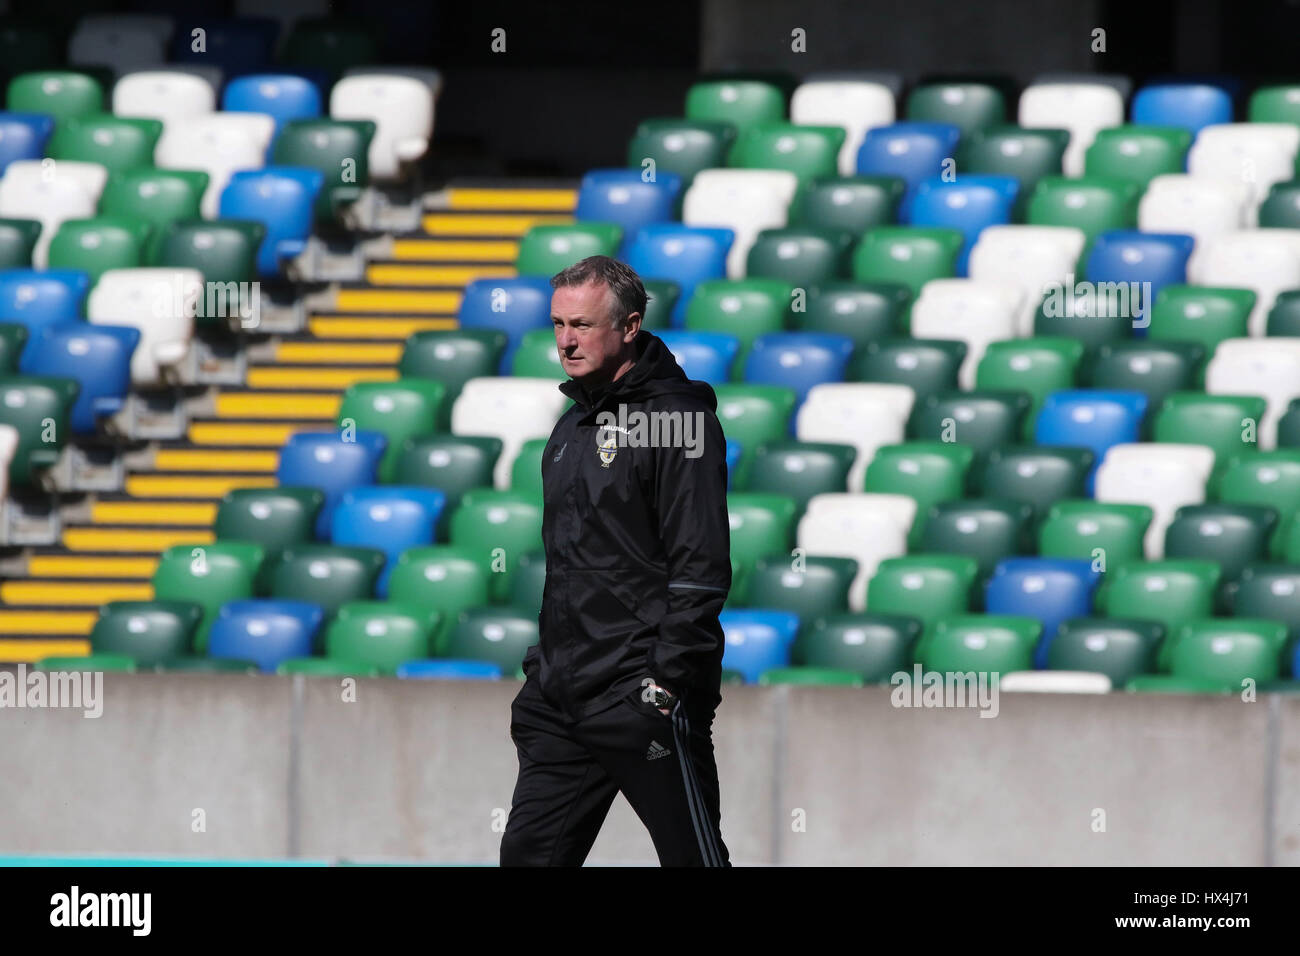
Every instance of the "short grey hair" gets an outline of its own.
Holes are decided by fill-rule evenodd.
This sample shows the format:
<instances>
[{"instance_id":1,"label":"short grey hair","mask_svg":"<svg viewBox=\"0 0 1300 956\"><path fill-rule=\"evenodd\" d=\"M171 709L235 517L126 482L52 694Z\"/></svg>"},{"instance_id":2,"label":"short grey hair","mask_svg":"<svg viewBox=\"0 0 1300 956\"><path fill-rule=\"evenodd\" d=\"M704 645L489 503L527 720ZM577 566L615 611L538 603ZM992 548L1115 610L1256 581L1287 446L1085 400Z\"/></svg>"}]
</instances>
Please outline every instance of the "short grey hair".
<instances>
[{"instance_id":1,"label":"short grey hair","mask_svg":"<svg viewBox=\"0 0 1300 956\"><path fill-rule=\"evenodd\" d=\"M635 271L625 264L609 256L598 255L585 258L561 271L551 278L550 283L553 288L584 286L591 283L604 284L612 294L613 301L611 323L615 329L622 329L627 319L632 313L638 313L644 318L648 297L642 281Z\"/></svg>"}]
</instances>

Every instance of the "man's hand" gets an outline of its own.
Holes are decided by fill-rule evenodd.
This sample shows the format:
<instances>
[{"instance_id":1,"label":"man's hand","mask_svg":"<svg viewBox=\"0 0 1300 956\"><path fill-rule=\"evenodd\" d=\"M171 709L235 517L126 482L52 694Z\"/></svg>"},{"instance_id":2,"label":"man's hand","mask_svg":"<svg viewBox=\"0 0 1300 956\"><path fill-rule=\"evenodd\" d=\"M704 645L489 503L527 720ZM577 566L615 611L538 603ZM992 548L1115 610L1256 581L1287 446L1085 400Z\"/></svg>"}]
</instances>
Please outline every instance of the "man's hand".
<instances>
[{"instance_id":1,"label":"man's hand","mask_svg":"<svg viewBox=\"0 0 1300 956\"><path fill-rule=\"evenodd\" d=\"M643 685L642 698L646 703L656 704L656 695L661 692L674 699L669 702L669 707L658 707L657 709L666 716L670 715L670 708L672 703L675 703L677 697L671 691L655 683L653 679L649 678L645 678L642 683Z\"/></svg>"}]
</instances>

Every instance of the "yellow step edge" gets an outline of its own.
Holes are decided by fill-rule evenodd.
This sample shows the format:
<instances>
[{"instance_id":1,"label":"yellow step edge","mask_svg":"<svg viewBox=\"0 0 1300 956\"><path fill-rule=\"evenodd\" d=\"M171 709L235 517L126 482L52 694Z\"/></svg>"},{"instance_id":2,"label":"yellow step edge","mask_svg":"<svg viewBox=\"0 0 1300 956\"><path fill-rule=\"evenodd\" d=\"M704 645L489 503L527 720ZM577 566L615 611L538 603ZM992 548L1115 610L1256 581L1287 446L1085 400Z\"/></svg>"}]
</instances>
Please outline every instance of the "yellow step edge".
<instances>
[{"instance_id":1,"label":"yellow step edge","mask_svg":"<svg viewBox=\"0 0 1300 956\"><path fill-rule=\"evenodd\" d=\"M100 555L82 557L75 555L37 555L28 559L27 568L28 576L35 577L116 578L151 578L157 567L158 559L145 557L119 557Z\"/></svg>"},{"instance_id":2,"label":"yellow step edge","mask_svg":"<svg viewBox=\"0 0 1300 956\"><path fill-rule=\"evenodd\" d=\"M61 613L14 611L0 611L0 634L27 635L56 633L63 634L90 634L99 615L93 612L73 612ZM47 657L75 657L88 656L91 650L89 641L84 639L44 640L0 640L0 662L13 663L35 663Z\"/></svg>"},{"instance_id":3,"label":"yellow step edge","mask_svg":"<svg viewBox=\"0 0 1300 956\"><path fill-rule=\"evenodd\" d=\"M309 342L281 342L276 347L274 360L278 363L333 363L342 365L351 364L396 364L401 360L403 346L392 344Z\"/></svg>"},{"instance_id":4,"label":"yellow step edge","mask_svg":"<svg viewBox=\"0 0 1300 956\"><path fill-rule=\"evenodd\" d=\"M316 423L290 424L274 424L235 422L209 422L191 422L187 435L188 439L197 444L224 445L247 445L273 447L283 446L290 436L299 431L313 429Z\"/></svg>"},{"instance_id":5,"label":"yellow step edge","mask_svg":"<svg viewBox=\"0 0 1300 956\"><path fill-rule=\"evenodd\" d=\"M206 528L211 526L216 516L216 505L207 503L185 503L150 501L102 501L91 504L91 523L97 524L193 525Z\"/></svg>"},{"instance_id":6,"label":"yellow step edge","mask_svg":"<svg viewBox=\"0 0 1300 956\"><path fill-rule=\"evenodd\" d=\"M236 392L217 394L215 402L217 418L270 418L293 419L320 419L333 420L337 415L341 401L341 395L304 393L294 394L283 394L272 392Z\"/></svg>"},{"instance_id":7,"label":"yellow step edge","mask_svg":"<svg viewBox=\"0 0 1300 956\"><path fill-rule=\"evenodd\" d=\"M68 582L22 581L11 581L0 584L0 599L9 604L68 606L97 606L105 602L121 600L152 600L154 593L153 584L124 582L110 583L100 583L85 581Z\"/></svg>"},{"instance_id":8,"label":"yellow step edge","mask_svg":"<svg viewBox=\"0 0 1300 956\"><path fill-rule=\"evenodd\" d=\"M535 226L569 224L574 221L571 216L559 215L453 215L433 213L422 217L421 228L430 235L483 236L495 238L502 237L521 237Z\"/></svg>"},{"instance_id":9,"label":"yellow step edge","mask_svg":"<svg viewBox=\"0 0 1300 956\"><path fill-rule=\"evenodd\" d=\"M180 498L199 498L216 499L221 497L228 491L238 488L257 488L274 487L277 483L274 475L193 476L177 475L131 475L126 480L126 492L133 496L145 497L162 496Z\"/></svg>"},{"instance_id":10,"label":"yellow step edge","mask_svg":"<svg viewBox=\"0 0 1300 956\"><path fill-rule=\"evenodd\" d=\"M230 451L179 449L162 449L156 452L154 459L154 470L162 471L274 472L278 464L278 454L265 451L239 450Z\"/></svg>"},{"instance_id":11,"label":"yellow step edge","mask_svg":"<svg viewBox=\"0 0 1300 956\"><path fill-rule=\"evenodd\" d=\"M456 318L404 318L382 319L340 319L323 317L309 319L309 328L312 334L324 338L366 338L382 340L404 340L417 331L434 330L450 330L459 327Z\"/></svg>"},{"instance_id":12,"label":"yellow step edge","mask_svg":"<svg viewBox=\"0 0 1300 956\"><path fill-rule=\"evenodd\" d=\"M402 264L375 264L367 267L366 280L377 286L387 285L402 286L418 285L445 286L449 285L462 286L481 278L492 278L513 277L517 274L512 262L510 266L449 266Z\"/></svg>"},{"instance_id":13,"label":"yellow step edge","mask_svg":"<svg viewBox=\"0 0 1300 956\"><path fill-rule=\"evenodd\" d=\"M456 291L389 290L383 289L341 289L336 293L335 310L339 312L412 313L439 313L445 315L454 315L459 310L462 294Z\"/></svg>"},{"instance_id":14,"label":"yellow step edge","mask_svg":"<svg viewBox=\"0 0 1300 956\"><path fill-rule=\"evenodd\" d=\"M576 205L578 191L571 189L480 189L454 188L449 191L449 208L458 211L497 210L572 211Z\"/></svg>"},{"instance_id":15,"label":"yellow step edge","mask_svg":"<svg viewBox=\"0 0 1300 956\"><path fill-rule=\"evenodd\" d=\"M191 543L199 544L213 542L214 535L211 529L186 529L86 528L66 528L61 539L66 548L75 551L99 551L160 552L176 544Z\"/></svg>"},{"instance_id":16,"label":"yellow step edge","mask_svg":"<svg viewBox=\"0 0 1300 956\"><path fill-rule=\"evenodd\" d=\"M442 261L455 262L492 262L512 265L517 260L519 243L513 241L501 240L475 240L469 241L447 240L399 239L393 241L392 258L399 260L430 262Z\"/></svg>"},{"instance_id":17,"label":"yellow step edge","mask_svg":"<svg viewBox=\"0 0 1300 956\"><path fill-rule=\"evenodd\" d=\"M321 388L332 387L344 389L357 382L382 381L393 381L399 377L396 369L302 367L254 367L249 368L247 374L247 386L255 388Z\"/></svg>"}]
</instances>

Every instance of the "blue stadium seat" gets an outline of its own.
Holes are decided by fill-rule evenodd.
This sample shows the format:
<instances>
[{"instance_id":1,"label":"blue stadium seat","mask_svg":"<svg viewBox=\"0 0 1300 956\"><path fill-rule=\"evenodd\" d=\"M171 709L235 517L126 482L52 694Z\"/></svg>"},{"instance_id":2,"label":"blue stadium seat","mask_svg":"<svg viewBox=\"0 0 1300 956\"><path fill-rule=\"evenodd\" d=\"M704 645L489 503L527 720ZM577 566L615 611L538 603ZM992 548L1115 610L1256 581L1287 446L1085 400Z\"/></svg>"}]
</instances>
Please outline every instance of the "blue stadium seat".
<instances>
[{"instance_id":1,"label":"blue stadium seat","mask_svg":"<svg viewBox=\"0 0 1300 956\"><path fill-rule=\"evenodd\" d=\"M12 161L38 159L44 157L45 147L54 129L54 120L52 116L36 113L0 112L0 175Z\"/></svg>"},{"instance_id":2,"label":"blue stadium seat","mask_svg":"<svg viewBox=\"0 0 1300 956\"><path fill-rule=\"evenodd\" d=\"M748 383L786 386L795 390L799 406L812 387L823 383L844 381L848 363L853 351L853 341L846 336L828 333L777 332L760 336L755 340L745 367L744 381Z\"/></svg>"},{"instance_id":3,"label":"blue stadium seat","mask_svg":"<svg viewBox=\"0 0 1300 956\"><path fill-rule=\"evenodd\" d=\"M1011 176L963 174L955 181L945 181L941 178L926 179L907 195L900 210L902 222L912 225L956 228L964 234L965 242L957 261L957 275L966 276L970 251L982 230L989 225L1010 223L1019 188L1018 180Z\"/></svg>"},{"instance_id":4,"label":"blue stadium seat","mask_svg":"<svg viewBox=\"0 0 1300 956\"><path fill-rule=\"evenodd\" d=\"M314 636L324 617L324 611L319 605L300 601L272 599L245 599L224 602L213 621L208 637L208 653L209 657L253 661L263 673L274 673L281 661L312 655Z\"/></svg>"},{"instance_id":5,"label":"blue stadium seat","mask_svg":"<svg viewBox=\"0 0 1300 956\"><path fill-rule=\"evenodd\" d=\"M998 563L986 587L986 611L990 614L1006 614L1032 617L1042 622L1043 628L1040 640L1035 650L1035 668L1047 668L1047 652L1060 624L1070 618L1091 616L1094 592L1100 580L1100 574L1093 570L1091 560L1019 557L1006 559Z\"/></svg>"},{"instance_id":6,"label":"blue stadium seat","mask_svg":"<svg viewBox=\"0 0 1300 956\"><path fill-rule=\"evenodd\" d=\"M729 381L729 374L740 348L740 343L737 337L726 333L678 330L666 330L656 333L673 354L688 378L707 382L711 384L723 384Z\"/></svg>"},{"instance_id":7,"label":"blue stadium seat","mask_svg":"<svg viewBox=\"0 0 1300 956\"><path fill-rule=\"evenodd\" d=\"M1096 468L1112 445L1140 441L1142 419L1148 407L1147 395L1135 391L1068 390L1050 393L1045 400L1036 419L1035 440L1038 445L1084 447L1094 452L1095 460L1087 482L1087 494L1092 496Z\"/></svg>"},{"instance_id":8,"label":"blue stadium seat","mask_svg":"<svg viewBox=\"0 0 1300 956\"><path fill-rule=\"evenodd\" d=\"M291 74L265 73L239 77L228 84L222 98L222 109L227 111L264 113L274 117L277 132L290 120L314 118L321 116L322 104L320 91L316 85L303 77Z\"/></svg>"},{"instance_id":9,"label":"blue stadium seat","mask_svg":"<svg viewBox=\"0 0 1300 956\"><path fill-rule=\"evenodd\" d=\"M856 171L859 175L888 175L897 176L905 180L909 189L916 187L922 180L942 175L944 159L953 158L960 135L960 129L952 124L916 121L902 121L868 130L858 151Z\"/></svg>"},{"instance_id":10,"label":"blue stadium seat","mask_svg":"<svg viewBox=\"0 0 1300 956\"><path fill-rule=\"evenodd\" d=\"M80 270L53 269L49 270L23 269L0 269L0 317L5 321L22 323L32 332L46 324L76 320L83 318L84 301L89 289L90 281L88 273Z\"/></svg>"},{"instance_id":11,"label":"blue stadium seat","mask_svg":"<svg viewBox=\"0 0 1300 956\"><path fill-rule=\"evenodd\" d=\"M726 278L727 258L734 240L734 231L725 228L697 227L668 223L642 227L626 238L621 258L643 278L672 280L678 284L680 293L672 315L672 325L680 327L684 320L686 308L697 284L706 280Z\"/></svg>"},{"instance_id":12,"label":"blue stadium seat","mask_svg":"<svg viewBox=\"0 0 1300 956\"><path fill-rule=\"evenodd\" d=\"M503 677L502 668L497 664L489 661L448 659L422 659L404 662L397 667L395 673L398 678L417 679L445 679L498 680Z\"/></svg>"},{"instance_id":13,"label":"blue stadium seat","mask_svg":"<svg viewBox=\"0 0 1300 956\"><path fill-rule=\"evenodd\" d=\"M1086 264L1086 278L1093 283L1150 283L1149 299L1142 300L1140 285L1135 288L1139 293L1140 306L1134 305L1130 296L1130 313L1137 321L1136 328L1144 331L1149 321L1151 307L1162 288L1167 285L1187 283L1187 264L1195 245L1194 237L1189 235L1146 233L1134 230L1113 230L1102 233L1096 238Z\"/></svg>"},{"instance_id":14,"label":"blue stadium seat","mask_svg":"<svg viewBox=\"0 0 1300 956\"><path fill-rule=\"evenodd\" d=\"M259 170L246 170L235 172L221 195L219 218L255 220L264 223L268 231L259 249L257 261L259 273L264 277L273 277L280 272L282 259L290 259L302 253L312 229L314 205L324 182L321 171L304 167L268 166Z\"/></svg>"},{"instance_id":15,"label":"blue stadium seat","mask_svg":"<svg viewBox=\"0 0 1300 956\"><path fill-rule=\"evenodd\" d=\"M722 664L723 668L740 672L747 683L757 683L761 673L768 669L789 667L791 663L791 649L799 628L799 616L791 612L764 610L721 611L719 620L726 636L726 641Z\"/></svg>"},{"instance_id":16,"label":"blue stadium seat","mask_svg":"<svg viewBox=\"0 0 1300 956\"><path fill-rule=\"evenodd\" d=\"M537 329L550 328L552 324L550 306L552 291L548 277L539 276L522 276L478 279L465 286L458 314L458 326L467 329L496 329L506 333L509 339L499 367L500 374L509 376L515 353L526 334Z\"/></svg>"},{"instance_id":17,"label":"blue stadium seat","mask_svg":"<svg viewBox=\"0 0 1300 956\"><path fill-rule=\"evenodd\" d=\"M178 17L172 39L170 59L175 62L219 67L226 76L256 72L272 62L279 26L278 20L268 18L248 17L226 18L194 18ZM198 43L194 30L202 30L202 46Z\"/></svg>"},{"instance_id":18,"label":"blue stadium seat","mask_svg":"<svg viewBox=\"0 0 1300 956\"><path fill-rule=\"evenodd\" d=\"M654 182L643 181L641 169L603 169L590 171L583 177L574 214L577 219L616 223L623 228L625 234L643 226L677 219L676 208L681 189L681 177L671 172L658 173Z\"/></svg>"},{"instance_id":19,"label":"blue stadium seat","mask_svg":"<svg viewBox=\"0 0 1300 956\"><path fill-rule=\"evenodd\" d=\"M1231 123L1233 119L1232 98L1227 91L1216 86L1199 83L1170 83L1147 86L1136 93L1132 105L1132 119L1135 124L1182 127L1196 134L1204 127L1212 124Z\"/></svg>"},{"instance_id":20,"label":"blue stadium seat","mask_svg":"<svg viewBox=\"0 0 1300 956\"><path fill-rule=\"evenodd\" d=\"M318 514L315 530L316 539L328 540L331 526L330 517L333 507L346 491L357 487L371 485L377 481L377 469L387 444L387 438L378 431L356 430L353 440L346 442L339 431L299 432L292 435L282 448L276 474L278 485L317 487L325 493L326 499Z\"/></svg>"},{"instance_id":21,"label":"blue stadium seat","mask_svg":"<svg viewBox=\"0 0 1300 956\"><path fill-rule=\"evenodd\" d=\"M83 322L61 322L42 326L32 333L20 359L20 371L25 374L74 378L80 383L78 397L71 409L69 423L74 432L88 434L96 432L98 418L110 416L120 411L131 386L131 356L141 337L140 329L129 326L95 325Z\"/></svg>"},{"instance_id":22,"label":"blue stadium seat","mask_svg":"<svg viewBox=\"0 0 1300 956\"><path fill-rule=\"evenodd\" d=\"M401 552L409 548L433 543L438 519L445 505L446 497L442 491L432 488L411 486L375 485L354 488L343 492L331 513L331 540L333 544L374 548L385 551L388 561L375 584L378 597L386 598L388 578Z\"/></svg>"},{"instance_id":23,"label":"blue stadium seat","mask_svg":"<svg viewBox=\"0 0 1300 956\"><path fill-rule=\"evenodd\" d=\"M732 439L726 439L726 460L728 472L728 489L732 488L732 482L733 476L741 458L742 450L740 443Z\"/></svg>"}]
</instances>

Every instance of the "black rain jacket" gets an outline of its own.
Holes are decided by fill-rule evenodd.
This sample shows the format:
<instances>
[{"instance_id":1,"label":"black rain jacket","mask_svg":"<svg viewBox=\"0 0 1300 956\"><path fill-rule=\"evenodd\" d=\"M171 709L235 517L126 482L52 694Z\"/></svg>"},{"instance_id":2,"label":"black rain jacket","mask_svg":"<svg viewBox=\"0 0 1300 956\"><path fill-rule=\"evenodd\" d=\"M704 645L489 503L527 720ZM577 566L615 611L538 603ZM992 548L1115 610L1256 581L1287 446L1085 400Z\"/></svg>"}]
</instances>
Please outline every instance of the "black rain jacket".
<instances>
[{"instance_id":1,"label":"black rain jacket","mask_svg":"<svg viewBox=\"0 0 1300 956\"><path fill-rule=\"evenodd\" d=\"M689 380L660 338L643 329L635 341L638 359L622 377L589 393L573 379L558 387L575 402L557 422L542 457L544 503L543 536L547 564L539 643L524 656L525 674L537 677L542 694L574 719L604 710L651 678L678 695L687 707L714 710L719 703L724 636L718 618L731 584L725 439L716 415L716 395L707 383ZM626 434L601 428L600 412L618 415L622 404L634 424L633 412L679 412L692 421L694 450L684 447L632 446L634 427Z\"/></svg>"}]
</instances>

